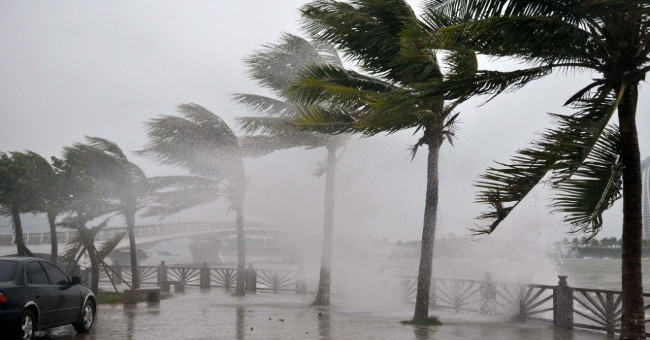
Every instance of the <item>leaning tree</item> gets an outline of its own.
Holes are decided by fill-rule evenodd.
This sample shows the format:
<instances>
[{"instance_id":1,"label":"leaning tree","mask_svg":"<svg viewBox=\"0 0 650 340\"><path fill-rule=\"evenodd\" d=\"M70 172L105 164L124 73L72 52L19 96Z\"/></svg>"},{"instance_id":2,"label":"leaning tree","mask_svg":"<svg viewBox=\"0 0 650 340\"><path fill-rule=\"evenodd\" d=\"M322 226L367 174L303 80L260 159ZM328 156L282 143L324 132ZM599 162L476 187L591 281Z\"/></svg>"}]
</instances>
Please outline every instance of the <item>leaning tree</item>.
<instances>
[{"instance_id":1,"label":"leaning tree","mask_svg":"<svg viewBox=\"0 0 650 340\"><path fill-rule=\"evenodd\" d=\"M252 116L237 118L242 128L251 135L241 138L242 145L248 156L257 157L279 150L300 147L311 149L323 147L327 150L326 160L316 169L316 175L321 176L325 173L325 191L323 243L318 288L314 304L319 305L329 305L332 267L335 189L335 173L337 157L337 150L343 146L347 136L326 134L299 129L292 123L301 108L289 101L289 87L297 81L301 71L312 65L334 65L341 68L342 64L337 52L331 45L316 41L309 41L298 36L284 33L279 44L265 45L263 50L252 55L244 61L248 65L250 77L263 87L272 91L274 97L252 94L235 94L235 100L262 114L261 116Z\"/></svg>"},{"instance_id":2,"label":"leaning tree","mask_svg":"<svg viewBox=\"0 0 650 340\"><path fill-rule=\"evenodd\" d=\"M553 115L557 122L556 127L548 129L531 147L519 151L510 163L488 169L478 184L481 189L479 200L493 208L479 217L489 222L478 231L491 233L538 183L548 182L557 193L551 206L555 210L566 214L565 220L575 230L595 234L602 228L602 213L622 195L623 202L622 253L622 339L645 339L645 318L641 268L642 228L640 156L636 120L639 85L650 68L650 4L645 0L606 0L600 1L578 0L556 1L501 0L497 1L467 0L429 0L423 17L428 27L405 40L418 45L436 48L461 47L494 57L514 58L523 62L524 68L508 72L480 71L471 76L463 75L420 90L422 96L442 95L450 97L469 96L477 94L497 94L507 90L515 89L558 70L588 71L593 78L566 101L576 112L569 115ZM616 116L619 126L610 124Z\"/></svg>"},{"instance_id":3,"label":"leaning tree","mask_svg":"<svg viewBox=\"0 0 650 340\"><path fill-rule=\"evenodd\" d=\"M51 169L49 164L43 157L33 152L29 151L27 152L18 152L0 153L0 213L11 217L12 222L15 234L15 241L18 256L32 255L31 251L26 247L23 235L23 230L20 214L30 212L36 212L43 206L42 193L44 187L48 184L46 180Z\"/></svg>"},{"instance_id":4,"label":"leaning tree","mask_svg":"<svg viewBox=\"0 0 650 340\"><path fill-rule=\"evenodd\" d=\"M173 194L161 192L156 199L166 203L167 207L163 212L176 211L213 201L221 196L230 202L230 207L236 214L237 250L237 271L235 296L245 296L245 250L244 227L244 202L246 187L246 180L242 152L237 137L227 124L219 117L206 109L196 104L182 104L177 107L180 116L162 115L147 122L149 142L139 153L152 158L162 165L176 166L186 170L192 176L188 177L178 176L154 179L159 183L173 187ZM152 209L147 213L155 214L157 209ZM197 193L196 196L186 195L191 192ZM185 200L178 200L179 195L184 196Z\"/></svg>"},{"instance_id":5,"label":"leaning tree","mask_svg":"<svg viewBox=\"0 0 650 340\"><path fill-rule=\"evenodd\" d=\"M405 0L355 0L347 2L328 0L319 0L308 4L301 9L306 31L316 38L332 44L357 63L363 72L357 72L330 65L312 67L302 75L302 81L291 90L291 99L306 106L295 123L304 127L332 133L360 133L367 136L383 133L392 133L406 129L414 129L422 135L412 148L413 156L421 146L428 146L427 165L427 180L420 262L419 266L414 321L422 322L428 319L429 302L438 201L438 164L440 148L446 139L451 142L454 135L454 124L459 114L453 111L463 99L445 102L444 96L417 97L414 102L403 105L393 105L392 96L416 97L418 90L422 84L440 82L448 76L473 72L476 67L476 60L473 53L462 49L456 49L442 56L449 72L443 74L436 53L418 46L403 44L402 37L404 30L423 25ZM353 109L341 111L340 107Z\"/></svg>"}]
</instances>

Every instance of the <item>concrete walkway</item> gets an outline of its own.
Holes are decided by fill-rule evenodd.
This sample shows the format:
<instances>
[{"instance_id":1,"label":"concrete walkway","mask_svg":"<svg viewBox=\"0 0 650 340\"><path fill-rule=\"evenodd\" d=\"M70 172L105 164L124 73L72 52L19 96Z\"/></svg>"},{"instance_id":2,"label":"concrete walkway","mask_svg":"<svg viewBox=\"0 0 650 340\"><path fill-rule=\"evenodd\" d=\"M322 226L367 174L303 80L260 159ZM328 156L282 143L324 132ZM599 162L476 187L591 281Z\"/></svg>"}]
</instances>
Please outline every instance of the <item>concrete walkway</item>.
<instances>
[{"instance_id":1,"label":"concrete walkway","mask_svg":"<svg viewBox=\"0 0 650 340\"><path fill-rule=\"evenodd\" d=\"M331 308L310 306L311 297L283 294L258 293L241 298L232 297L222 289L200 290L196 288L188 288L185 294L178 294L157 304L141 303L131 308L120 305L100 305L95 326L89 334L76 334L70 325L43 332L37 333L38 339L196 339L252 340L257 339L316 339L327 340L376 339L455 340L459 339L504 340L516 339L538 340L579 340L608 339L604 334L581 331L568 332L551 326L533 323L518 323L466 314L435 312L445 325L434 327L422 327L403 325L398 321L409 319L412 315L412 305L390 305L375 301L372 306L359 303L346 304L335 299Z\"/></svg>"}]
</instances>

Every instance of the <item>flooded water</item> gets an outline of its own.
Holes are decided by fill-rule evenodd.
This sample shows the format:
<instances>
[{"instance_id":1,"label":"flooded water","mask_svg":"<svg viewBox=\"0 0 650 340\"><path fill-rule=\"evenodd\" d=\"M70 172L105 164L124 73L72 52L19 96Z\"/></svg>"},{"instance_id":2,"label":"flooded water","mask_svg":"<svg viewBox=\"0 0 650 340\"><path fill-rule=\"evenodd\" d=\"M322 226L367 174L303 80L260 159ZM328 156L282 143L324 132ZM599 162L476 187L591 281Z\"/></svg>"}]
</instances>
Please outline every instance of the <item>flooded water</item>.
<instances>
[{"instance_id":1,"label":"flooded water","mask_svg":"<svg viewBox=\"0 0 650 340\"><path fill-rule=\"evenodd\" d=\"M403 325L399 321L409 319L412 315L412 305L404 304L366 310L352 309L335 299L332 307L315 307L310 305L312 298L293 294L278 294L260 293L240 298L233 297L223 289L200 290L191 287L185 294L179 294L155 304L140 303L135 307L126 308L122 305L100 305L95 326L89 334L76 334L69 325L38 334L38 339L95 339L99 340L128 339L225 339L229 340L282 339L377 339L452 340L462 339L501 340L517 340L521 339L540 340L552 339L561 340L606 340L606 335L582 331L569 332L546 325L533 323L514 323L510 321L465 314L437 313L444 322L444 326L426 327Z\"/></svg>"}]
</instances>

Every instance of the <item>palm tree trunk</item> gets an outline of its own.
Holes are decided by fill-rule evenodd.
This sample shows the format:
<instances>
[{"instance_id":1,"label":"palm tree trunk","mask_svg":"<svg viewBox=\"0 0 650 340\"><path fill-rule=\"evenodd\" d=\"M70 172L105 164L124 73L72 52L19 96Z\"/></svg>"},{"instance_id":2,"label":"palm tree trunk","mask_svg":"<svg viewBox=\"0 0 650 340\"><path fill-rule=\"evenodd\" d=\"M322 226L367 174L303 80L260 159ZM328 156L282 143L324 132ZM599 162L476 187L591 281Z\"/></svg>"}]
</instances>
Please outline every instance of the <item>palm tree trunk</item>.
<instances>
[{"instance_id":1,"label":"palm tree trunk","mask_svg":"<svg viewBox=\"0 0 650 340\"><path fill-rule=\"evenodd\" d=\"M642 278L642 214L641 195L642 185L640 167L640 155L636 123L636 110L638 98L638 89L636 85L629 87L625 92L618 110L619 121L621 133L621 156L623 167L623 208L622 253L622 318L620 339L646 339L645 332L645 319Z\"/></svg>"},{"instance_id":2,"label":"palm tree trunk","mask_svg":"<svg viewBox=\"0 0 650 340\"><path fill-rule=\"evenodd\" d=\"M132 279L132 286L134 289L140 287L140 281L138 268L136 244L134 232L135 222L135 212L127 212L126 216L127 229L129 241L130 251L130 259Z\"/></svg>"},{"instance_id":3,"label":"palm tree trunk","mask_svg":"<svg viewBox=\"0 0 650 340\"><path fill-rule=\"evenodd\" d=\"M326 180L324 206L324 227L323 242L321 260L319 284L317 294L313 305L321 305L325 306L330 304L331 274L331 268L333 249L333 229L334 209L335 187L336 146L328 146Z\"/></svg>"},{"instance_id":4,"label":"palm tree trunk","mask_svg":"<svg viewBox=\"0 0 650 340\"><path fill-rule=\"evenodd\" d=\"M437 141L440 137L436 138L437 134L433 134L428 142L427 181L425 207L420 260L418 275L415 310L413 320L416 321L425 321L428 317L430 291L432 276L433 257L438 201L438 171L439 155L441 143Z\"/></svg>"},{"instance_id":5,"label":"palm tree trunk","mask_svg":"<svg viewBox=\"0 0 650 340\"><path fill-rule=\"evenodd\" d=\"M33 256L25 244L23 233L22 226L19 209L15 208L11 208L12 219L15 233L15 242L17 249L17 256Z\"/></svg>"},{"instance_id":6,"label":"palm tree trunk","mask_svg":"<svg viewBox=\"0 0 650 340\"><path fill-rule=\"evenodd\" d=\"M237 269L236 284L234 296L245 296L245 281L246 277L245 268L245 246L244 223L243 204L239 203L236 203L236 221L237 243Z\"/></svg>"},{"instance_id":7,"label":"palm tree trunk","mask_svg":"<svg viewBox=\"0 0 650 340\"><path fill-rule=\"evenodd\" d=\"M51 246L51 256L50 258L52 262L57 263L58 257L58 239L56 229L56 214L48 211L47 216L50 230Z\"/></svg>"},{"instance_id":8,"label":"palm tree trunk","mask_svg":"<svg viewBox=\"0 0 650 340\"><path fill-rule=\"evenodd\" d=\"M95 295L98 294L99 277L100 267L97 251L91 239L86 245L86 247L91 265L91 285L90 289Z\"/></svg>"}]
</instances>

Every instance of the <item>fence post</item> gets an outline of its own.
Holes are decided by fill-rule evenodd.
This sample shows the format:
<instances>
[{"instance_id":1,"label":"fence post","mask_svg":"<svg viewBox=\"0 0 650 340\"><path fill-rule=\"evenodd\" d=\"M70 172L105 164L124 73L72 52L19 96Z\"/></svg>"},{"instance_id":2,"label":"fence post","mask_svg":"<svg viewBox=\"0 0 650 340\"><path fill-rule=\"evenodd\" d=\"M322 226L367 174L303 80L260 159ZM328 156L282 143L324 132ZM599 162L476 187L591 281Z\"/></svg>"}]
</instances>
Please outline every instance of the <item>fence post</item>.
<instances>
[{"instance_id":1,"label":"fence post","mask_svg":"<svg viewBox=\"0 0 650 340\"><path fill-rule=\"evenodd\" d=\"M573 329L573 289L567 285L567 276L558 276L559 280L558 285L554 288L553 297L554 325L568 329Z\"/></svg>"},{"instance_id":2,"label":"fence post","mask_svg":"<svg viewBox=\"0 0 650 340\"><path fill-rule=\"evenodd\" d=\"M167 269L165 266L165 261L161 261L161 263L158 269L158 284L161 288L161 292L169 292L169 286L167 282Z\"/></svg>"},{"instance_id":3,"label":"fence post","mask_svg":"<svg viewBox=\"0 0 650 340\"><path fill-rule=\"evenodd\" d=\"M245 281L246 290L251 293L256 293L256 281L257 283L256 275L256 271L253 267L253 263L249 263L249 265L247 269L246 270L246 276L245 274L246 280Z\"/></svg>"},{"instance_id":4,"label":"fence post","mask_svg":"<svg viewBox=\"0 0 650 340\"><path fill-rule=\"evenodd\" d=\"M307 293L307 284L306 277L303 265L300 265L296 275L296 294L303 295Z\"/></svg>"},{"instance_id":5,"label":"fence post","mask_svg":"<svg viewBox=\"0 0 650 340\"><path fill-rule=\"evenodd\" d=\"M114 271L110 277L113 284L120 285L122 281L121 278L121 267L119 263L119 261L115 261L115 263L113 266Z\"/></svg>"},{"instance_id":6,"label":"fence post","mask_svg":"<svg viewBox=\"0 0 650 340\"><path fill-rule=\"evenodd\" d=\"M211 284L210 279L210 270L207 266L207 262L203 262L205 263L201 269L200 276L200 287L206 289L210 288Z\"/></svg>"},{"instance_id":7,"label":"fence post","mask_svg":"<svg viewBox=\"0 0 650 340\"><path fill-rule=\"evenodd\" d=\"M611 292L606 292L606 303L605 310L606 308L607 336L614 336L615 330L615 319L616 309L614 303L614 294Z\"/></svg>"},{"instance_id":8,"label":"fence post","mask_svg":"<svg viewBox=\"0 0 650 340\"><path fill-rule=\"evenodd\" d=\"M496 285L494 281L493 281L489 272L486 272L483 281L480 285L480 313L484 315L496 315Z\"/></svg>"}]
</instances>

